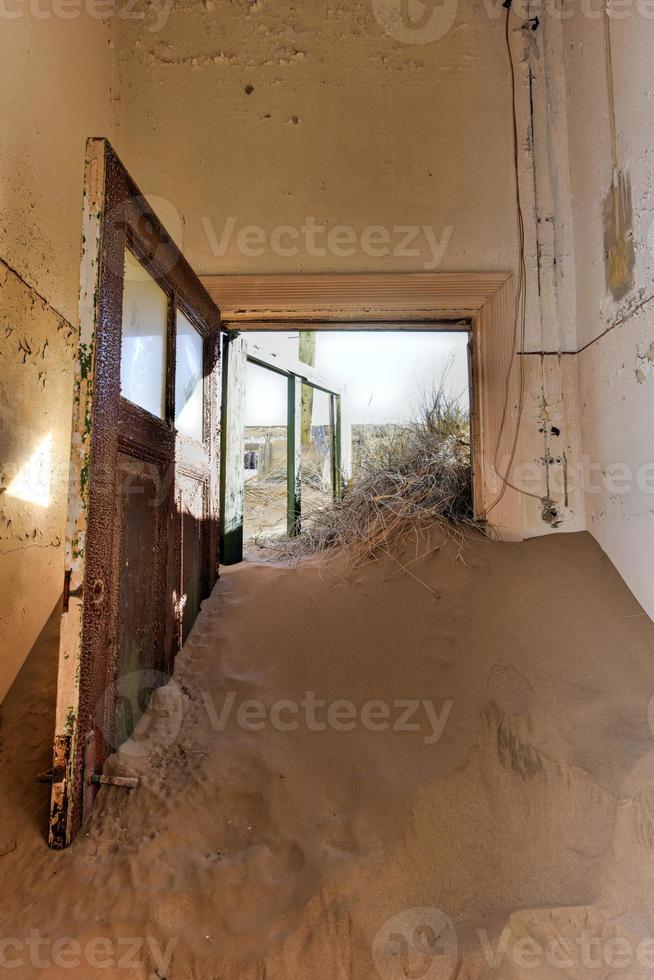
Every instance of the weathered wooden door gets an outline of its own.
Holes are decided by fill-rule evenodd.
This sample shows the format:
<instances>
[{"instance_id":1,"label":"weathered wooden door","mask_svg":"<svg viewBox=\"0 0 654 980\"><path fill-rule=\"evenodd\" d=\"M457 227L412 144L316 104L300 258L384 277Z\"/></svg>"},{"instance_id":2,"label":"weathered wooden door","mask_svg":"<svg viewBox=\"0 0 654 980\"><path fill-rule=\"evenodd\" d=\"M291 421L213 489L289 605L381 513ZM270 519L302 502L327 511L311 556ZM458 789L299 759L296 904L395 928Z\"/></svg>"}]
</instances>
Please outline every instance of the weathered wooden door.
<instances>
[{"instance_id":1,"label":"weathered wooden door","mask_svg":"<svg viewBox=\"0 0 654 980\"><path fill-rule=\"evenodd\" d=\"M105 139L88 140L84 194L78 358L75 383L64 599L61 633L50 830L50 846L65 847L76 833L94 798L90 776L100 773L107 755L131 734L152 693L172 672L173 660L217 574L218 514L219 311Z\"/></svg>"},{"instance_id":2,"label":"weathered wooden door","mask_svg":"<svg viewBox=\"0 0 654 980\"><path fill-rule=\"evenodd\" d=\"M243 557L244 489L245 405L247 349L245 338L235 333L226 333L223 347L222 398L222 420L220 453L221 463L220 513L221 523L220 553L222 563L226 565L239 563Z\"/></svg>"}]
</instances>

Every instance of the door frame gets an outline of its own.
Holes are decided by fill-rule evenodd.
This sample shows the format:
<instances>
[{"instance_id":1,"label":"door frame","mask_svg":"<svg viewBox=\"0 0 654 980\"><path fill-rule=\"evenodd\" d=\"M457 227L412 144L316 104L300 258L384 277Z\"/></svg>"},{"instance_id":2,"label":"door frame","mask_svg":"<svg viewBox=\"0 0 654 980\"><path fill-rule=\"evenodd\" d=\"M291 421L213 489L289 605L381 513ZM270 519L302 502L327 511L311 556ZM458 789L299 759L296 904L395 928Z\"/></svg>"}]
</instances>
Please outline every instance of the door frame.
<instances>
[{"instance_id":1,"label":"door frame","mask_svg":"<svg viewBox=\"0 0 654 980\"><path fill-rule=\"evenodd\" d=\"M110 633L110 610L119 587L112 570L118 531L114 526L117 465L121 444L120 423L124 415L141 424L145 459L161 459L160 445L147 446L147 412L121 398L120 387L121 333L125 250L128 246L168 296L165 418L160 428L173 458L169 485L160 489L173 516L176 491L176 433L174 422L175 325L178 306L190 317L203 338L204 354L211 366L212 379L206 387L205 412L218 371L220 312L105 138L87 140L84 174L78 344L75 368L63 607L61 625L49 836L50 847L63 848L70 843L88 810L92 795L84 771L102 766L104 746L89 748L97 706L111 685L115 642ZM216 460L217 418L204 421L212 456ZM180 637L173 624L172 655L162 669L170 672ZM175 576L182 554L172 556L171 578Z\"/></svg>"},{"instance_id":2,"label":"door frame","mask_svg":"<svg viewBox=\"0 0 654 980\"><path fill-rule=\"evenodd\" d=\"M331 445L330 474L333 499L338 500L342 495L341 443L342 429L341 392L329 387L316 371L298 361L294 367L285 367L248 352L245 338L237 331L228 331L225 336L223 363L223 390L221 410L221 465L220 469L221 533L220 562L226 566L243 561L245 484L243 461L245 446L246 367L249 363L286 379L287 433L286 472L287 498L287 532L290 538L300 533L302 508L301 445L301 392L303 384L329 396L330 439Z\"/></svg>"},{"instance_id":3,"label":"door frame","mask_svg":"<svg viewBox=\"0 0 654 980\"><path fill-rule=\"evenodd\" d=\"M239 332L288 329L335 330L419 330L468 331L471 335L470 369L473 505L476 519L485 523L500 540L519 541L523 539L522 499L508 470L518 423L520 393L517 365L517 341L513 275L509 273L429 273L269 275L208 275L200 278L220 309L226 327Z\"/></svg>"},{"instance_id":4,"label":"door frame","mask_svg":"<svg viewBox=\"0 0 654 980\"><path fill-rule=\"evenodd\" d=\"M287 532L289 537L299 535L301 528L302 502L301 449L299 433L301 426L301 390L304 385L329 396L330 440L330 474L332 489L332 496L335 501L340 499L342 490L341 455L341 392L328 387L314 378L315 372L294 370L270 363L260 356L247 354L246 361L287 379Z\"/></svg>"}]
</instances>

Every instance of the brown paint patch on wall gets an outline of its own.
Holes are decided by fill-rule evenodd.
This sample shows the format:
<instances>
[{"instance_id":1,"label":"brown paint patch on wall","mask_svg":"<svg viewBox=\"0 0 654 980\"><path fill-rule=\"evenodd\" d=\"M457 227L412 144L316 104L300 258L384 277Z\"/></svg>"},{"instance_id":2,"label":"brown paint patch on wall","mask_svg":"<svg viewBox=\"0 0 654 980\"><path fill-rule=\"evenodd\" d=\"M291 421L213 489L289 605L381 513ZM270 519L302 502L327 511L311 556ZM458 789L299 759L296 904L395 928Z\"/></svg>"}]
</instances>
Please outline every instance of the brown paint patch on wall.
<instances>
[{"instance_id":1,"label":"brown paint patch on wall","mask_svg":"<svg viewBox=\"0 0 654 980\"><path fill-rule=\"evenodd\" d=\"M631 186L629 175L620 171L616 171L610 188L604 200L603 215L605 263L607 288L615 300L623 299L632 288L634 283L635 253L633 238L633 216Z\"/></svg>"},{"instance_id":2,"label":"brown paint patch on wall","mask_svg":"<svg viewBox=\"0 0 654 980\"><path fill-rule=\"evenodd\" d=\"M638 364L636 370L636 379L639 384L644 384L654 379L654 341L642 349L637 351L637 360Z\"/></svg>"},{"instance_id":3,"label":"brown paint patch on wall","mask_svg":"<svg viewBox=\"0 0 654 980\"><path fill-rule=\"evenodd\" d=\"M604 201L603 213L605 265L607 289L616 300L623 298L634 285L635 251L633 241L633 214L631 184L629 175L618 168L618 131L616 119L616 106L612 46L611 22L606 8L603 17L609 132L612 167L612 182Z\"/></svg>"}]
</instances>

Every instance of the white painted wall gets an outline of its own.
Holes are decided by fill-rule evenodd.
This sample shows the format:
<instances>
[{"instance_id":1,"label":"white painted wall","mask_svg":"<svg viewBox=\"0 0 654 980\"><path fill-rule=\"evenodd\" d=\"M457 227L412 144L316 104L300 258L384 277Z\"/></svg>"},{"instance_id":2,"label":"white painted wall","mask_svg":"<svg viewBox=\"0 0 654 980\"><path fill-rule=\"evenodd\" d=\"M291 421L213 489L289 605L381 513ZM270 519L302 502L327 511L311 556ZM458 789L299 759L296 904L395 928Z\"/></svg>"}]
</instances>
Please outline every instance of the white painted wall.
<instances>
[{"instance_id":1,"label":"white painted wall","mask_svg":"<svg viewBox=\"0 0 654 980\"><path fill-rule=\"evenodd\" d=\"M121 98L117 108L117 148L144 191L167 199L180 215L187 258L202 273L239 273L417 270L431 268L505 271L515 266L515 248L510 171L511 160L508 75L500 15L489 19L481 3L460 5L452 27L427 44L419 32L397 39L378 22L372 0L350 0L208 3L198 0L178 0L159 33L133 18L118 21L117 48ZM416 236L407 241L405 226L415 226ZM312 239L310 224L323 229Z\"/></svg>"},{"instance_id":2,"label":"white painted wall","mask_svg":"<svg viewBox=\"0 0 654 980\"><path fill-rule=\"evenodd\" d=\"M0 34L0 240L0 702L61 594L72 398L72 370L75 353L81 231L82 179L86 136L110 133L110 93L113 69L109 23L86 15L81 3L77 9L66 6L67 19L55 15L55 8L18 3L5 5Z\"/></svg>"},{"instance_id":3,"label":"white painted wall","mask_svg":"<svg viewBox=\"0 0 654 980\"><path fill-rule=\"evenodd\" d=\"M606 46L602 19L576 16L565 23L570 163L575 233L576 310L578 346L585 349L578 355L581 418L588 528L597 539L649 614L654 617L654 376L654 191L654 96L652 62L654 47L654 19L643 16L645 5L622 5L610 19L618 166L630 176L632 188L633 232L636 265L633 286L622 300L613 299L606 285L602 204L612 178Z\"/></svg>"}]
</instances>

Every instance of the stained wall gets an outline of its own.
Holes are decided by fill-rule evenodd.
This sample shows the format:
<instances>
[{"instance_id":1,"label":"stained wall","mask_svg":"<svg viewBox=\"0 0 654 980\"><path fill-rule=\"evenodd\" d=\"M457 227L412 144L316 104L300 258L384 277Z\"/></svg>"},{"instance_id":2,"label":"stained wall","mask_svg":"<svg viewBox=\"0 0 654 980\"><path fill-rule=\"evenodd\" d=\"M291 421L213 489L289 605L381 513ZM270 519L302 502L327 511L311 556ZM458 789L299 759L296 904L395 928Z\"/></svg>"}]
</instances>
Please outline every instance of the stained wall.
<instances>
[{"instance_id":1,"label":"stained wall","mask_svg":"<svg viewBox=\"0 0 654 980\"><path fill-rule=\"evenodd\" d=\"M574 219L579 382L585 492L588 529L595 536L651 617L654 613L654 366L654 97L652 86L652 52L654 48L654 11L644 4L625 4L607 17L575 17L565 24L571 178Z\"/></svg>"},{"instance_id":2,"label":"stained wall","mask_svg":"<svg viewBox=\"0 0 654 980\"><path fill-rule=\"evenodd\" d=\"M0 701L62 593L63 549L72 404L72 379L78 295L84 143L88 134L109 133L113 63L110 22L89 16L84 7L67 6L64 19L46 6L18 4L4 6L0 39L0 129L4 135L0 147Z\"/></svg>"}]
</instances>

